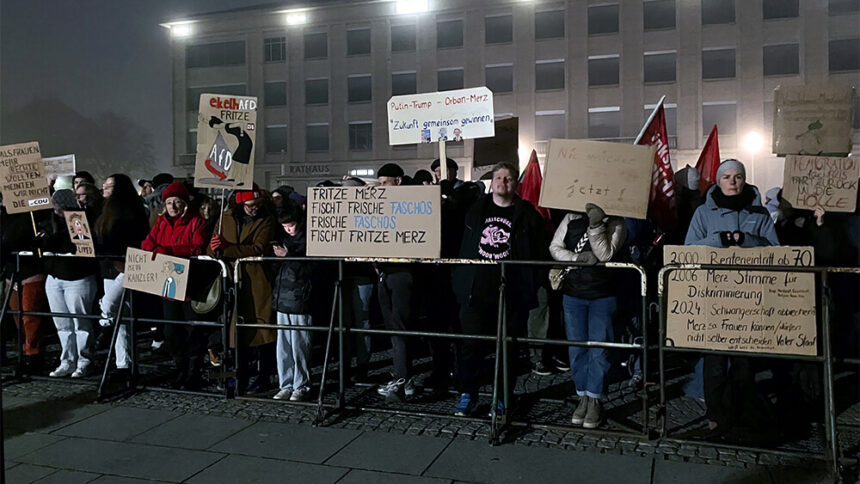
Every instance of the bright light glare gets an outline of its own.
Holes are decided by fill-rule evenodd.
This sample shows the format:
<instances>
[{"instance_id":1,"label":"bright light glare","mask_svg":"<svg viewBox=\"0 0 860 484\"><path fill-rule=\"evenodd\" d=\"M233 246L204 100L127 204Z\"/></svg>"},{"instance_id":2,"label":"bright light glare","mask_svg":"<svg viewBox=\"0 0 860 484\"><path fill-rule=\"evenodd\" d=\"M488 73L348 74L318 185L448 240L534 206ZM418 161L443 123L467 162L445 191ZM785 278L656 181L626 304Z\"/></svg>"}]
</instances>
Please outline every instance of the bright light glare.
<instances>
[{"instance_id":1,"label":"bright light glare","mask_svg":"<svg viewBox=\"0 0 860 484\"><path fill-rule=\"evenodd\" d=\"M190 24L182 24L176 25L171 26L170 31L173 37L189 37L192 33L192 28Z\"/></svg>"},{"instance_id":2,"label":"bright light glare","mask_svg":"<svg viewBox=\"0 0 860 484\"><path fill-rule=\"evenodd\" d=\"M307 15L303 12L295 12L291 13L287 13L286 19L287 25L302 25L307 23Z\"/></svg>"},{"instance_id":3,"label":"bright light glare","mask_svg":"<svg viewBox=\"0 0 860 484\"><path fill-rule=\"evenodd\" d=\"M429 0L396 0L396 14L415 14L425 12L429 10Z\"/></svg>"},{"instance_id":4,"label":"bright light glare","mask_svg":"<svg viewBox=\"0 0 860 484\"><path fill-rule=\"evenodd\" d=\"M753 154L757 153L763 146L764 142L763 138L757 132L753 131L746 135L743 141L743 145L745 150Z\"/></svg>"}]
</instances>

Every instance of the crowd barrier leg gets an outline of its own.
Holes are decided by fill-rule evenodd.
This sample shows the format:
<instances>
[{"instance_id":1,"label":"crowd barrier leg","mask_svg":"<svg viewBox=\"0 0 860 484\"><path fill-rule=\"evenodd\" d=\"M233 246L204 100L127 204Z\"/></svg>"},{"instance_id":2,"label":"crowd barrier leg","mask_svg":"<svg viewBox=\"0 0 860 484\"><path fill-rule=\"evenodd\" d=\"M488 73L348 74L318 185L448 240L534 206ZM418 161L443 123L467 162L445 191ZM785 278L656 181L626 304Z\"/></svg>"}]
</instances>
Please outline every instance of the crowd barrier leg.
<instances>
[{"instance_id":1,"label":"crowd barrier leg","mask_svg":"<svg viewBox=\"0 0 860 484\"><path fill-rule=\"evenodd\" d=\"M648 321L649 315L648 311L647 292L643 285L641 299L642 328L641 345L642 343L641 368L642 371L641 394L643 409L643 422L642 435L647 438L649 434L649 415L648 378L648 343L649 345L648 333L651 326Z\"/></svg>"},{"instance_id":2,"label":"crowd barrier leg","mask_svg":"<svg viewBox=\"0 0 860 484\"><path fill-rule=\"evenodd\" d=\"M492 386L493 390L492 394L490 414L491 419L490 445L498 445L500 436L502 423L499 422L499 416L496 411L499 399L499 378L500 372L504 371L505 376L507 373L507 365L503 331L506 319L505 314L505 290L504 265L500 267L501 273L501 277L499 289L499 302L498 306L494 369ZM506 391L503 387L502 392Z\"/></svg>"},{"instance_id":3,"label":"crowd barrier leg","mask_svg":"<svg viewBox=\"0 0 860 484\"><path fill-rule=\"evenodd\" d=\"M120 328L120 324L123 324L122 319L122 315L128 290L123 288L120 299L117 312L113 319L113 331L104 366L97 392L97 400L102 400L104 396L104 387L111 363L111 356L114 352Z\"/></svg>"},{"instance_id":4,"label":"crowd barrier leg","mask_svg":"<svg viewBox=\"0 0 860 484\"><path fill-rule=\"evenodd\" d=\"M325 416L324 413L323 401L324 391L332 338L332 334L334 331L335 316L338 302L341 291L341 280L335 281L334 295L331 315L327 335L325 353L320 384L320 388L318 393L317 408L317 412L313 423L314 427L320 425L323 421ZM341 385L343 379L342 374L343 362L341 358L340 364L341 368ZM341 346L341 357L342 355L342 344Z\"/></svg>"},{"instance_id":5,"label":"crowd barrier leg","mask_svg":"<svg viewBox=\"0 0 860 484\"><path fill-rule=\"evenodd\" d=\"M24 356L23 345L24 347L24 308L23 301L24 285L22 279L18 285L17 296L19 316L18 323L16 326L17 338L17 361L15 366L14 375L19 378L23 378L25 373Z\"/></svg>"},{"instance_id":6,"label":"crowd barrier leg","mask_svg":"<svg viewBox=\"0 0 860 484\"><path fill-rule=\"evenodd\" d=\"M137 388L138 368L137 344L136 329L134 306L134 291L128 291L129 303L129 320L128 322L129 352L131 360L129 370L129 388L133 389Z\"/></svg>"},{"instance_id":7,"label":"crowd barrier leg","mask_svg":"<svg viewBox=\"0 0 860 484\"><path fill-rule=\"evenodd\" d=\"M338 276L337 283L341 289L336 292L337 296L334 301L332 311L338 310L338 332L339 366L339 375L338 408L341 409L345 406L345 374L346 368L351 364L351 354L350 361L345 361L344 346L344 338L345 338L343 322L343 292L342 287L343 275L343 262L341 259L338 263Z\"/></svg>"},{"instance_id":8,"label":"crowd barrier leg","mask_svg":"<svg viewBox=\"0 0 860 484\"><path fill-rule=\"evenodd\" d=\"M667 303L667 297L668 291L664 294L662 288L661 290L658 312L658 318L659 322L658 329L658 355L660 398L656 416L658 420L659 432L659 438L665 438L667 435L667 415L666 392L665 365L665 357L664 346L666 342L665 312ZM661 271L658 277L664 279L658 282L661 288L667 287L668 274Z\"/></svg>"},{"instance_id":9,"label":"crowd barrier leg","mask_svg":"<svg viewBox=\"0 0 860 484\"><path fill-rule=\"evenodd\" d=\"M836 413L834 397L833 365L830 312L831 296L828 284L828 272L821 272L822 302L822 329L824 360L824 368L825 400L826 410L825 421L829 450L832 460L832 473L835 478L840 477L838 436L836 430Z\"/></svg>"}]
</instances>

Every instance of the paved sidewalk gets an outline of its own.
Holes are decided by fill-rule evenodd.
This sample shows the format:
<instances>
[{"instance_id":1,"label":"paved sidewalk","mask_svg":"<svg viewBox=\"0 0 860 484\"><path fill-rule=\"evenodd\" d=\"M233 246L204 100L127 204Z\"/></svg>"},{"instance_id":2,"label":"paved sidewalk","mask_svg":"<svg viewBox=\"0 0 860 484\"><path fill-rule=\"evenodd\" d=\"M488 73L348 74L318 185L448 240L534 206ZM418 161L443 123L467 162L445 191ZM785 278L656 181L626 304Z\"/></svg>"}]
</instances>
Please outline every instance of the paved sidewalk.
<instances>
[{"instance_id":1,"label":"paved sidewalk","mask_svg":"<svg viewBox=\"0 0 860 484\"><path fill-rule=\"evenodd\" d=\"M710 465L685 461L655 452L649 455L632 455L563 445L523 445L528 439L493 447L473 435L444 432L445 418L439 418L436 432L410 432L410 417L360 413L342 416L317 429L310 424L314 409L275 402L239 401L155 392L143 393L109 404L95 404L92 386L57 381L36 381L5 386L3 396L5 436L5 468L7 483L74 483L207 482L397 483L504 482L676 483L747 482L751 483L828 482L825 466L811 460L802 467Z\"/></svg>"}]
</instances>

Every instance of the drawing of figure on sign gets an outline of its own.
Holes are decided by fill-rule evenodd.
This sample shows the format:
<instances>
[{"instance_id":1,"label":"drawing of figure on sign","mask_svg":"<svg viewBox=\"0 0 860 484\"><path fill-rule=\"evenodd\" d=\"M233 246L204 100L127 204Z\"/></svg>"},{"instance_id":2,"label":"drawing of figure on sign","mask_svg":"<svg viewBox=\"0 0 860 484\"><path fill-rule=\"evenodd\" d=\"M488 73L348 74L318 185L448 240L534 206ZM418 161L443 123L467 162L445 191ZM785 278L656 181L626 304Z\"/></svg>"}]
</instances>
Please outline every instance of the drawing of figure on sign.
<instances>
[{"instance_id":1,"label":"drawing of figure on sign","mask_svg":"<svg viewBox=\"0 0 860 484\"><path fill-rule=\"evenodd\" d=\"M173 275L174 274L179 275L185 273L185 265L172 262L165 262L163 266L162 273L167 275L164 281L163 287L161 296L176 299L177 286L177 282Z\"/></svg>"}]
</instances>

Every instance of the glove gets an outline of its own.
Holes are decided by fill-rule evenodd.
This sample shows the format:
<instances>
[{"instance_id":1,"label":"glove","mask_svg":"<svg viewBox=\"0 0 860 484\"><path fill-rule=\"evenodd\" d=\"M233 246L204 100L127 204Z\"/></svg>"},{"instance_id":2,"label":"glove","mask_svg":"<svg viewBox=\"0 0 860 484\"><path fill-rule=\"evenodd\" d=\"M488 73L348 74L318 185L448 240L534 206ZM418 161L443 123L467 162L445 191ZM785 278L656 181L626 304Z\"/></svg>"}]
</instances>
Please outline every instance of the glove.
<instances>
[{"instance_id":1,"label":"glove","mask_svg":"<svg viewBox=\"0 0 860 484\"><path fill-rule=\"evenodd\" d=\"M733 240L735 245L741 246L744 242L745 238L745 234L743 232L739 231L735 231L732 235Z\"/></svg>"},{"instance_id":2,"label":"glove","mask_svg":"<svg viewBox=\"0 0 860 484\"><path fill-rule=\"evenodd\" d=\"M588 203L585 206L586 214L589 220L589 227L594 228L602 224L606 218L605 212L598 206L594 204Z\"/></svg>"},{"instance_id":3,"label":"glove","mask_svg":"<svg viewBox=\"0 0 860 484\"><path fill-rule=\"evenodd\" d=\"M599 261L597 257L590 251L586 251L588 252L583 252L577 255L576 262L580 262L584 263L588 265L596 265Z\"/></svg>"},{"instance_id":4,"label":"glove","mask_svg":"<svg viewBox=\"0 0 860 484\"><path fill-rule=\"evenodd\" d=\"M720 241L723 247L727 247L731 246L735 243L732 232L725 231L719 233Z\"/></svg>"},{"instance_id":5,"label":"glove","mask_svg":"<svg viewBox=\"0 0 860 484\"><path fill-rule=\"evenodd\" d=\"M211 240L209 246L212 251L215 251L219 249L223 246L227 244L226 243L222 236L218 235L214 235Z\"/></svg>"}]
</instances>

